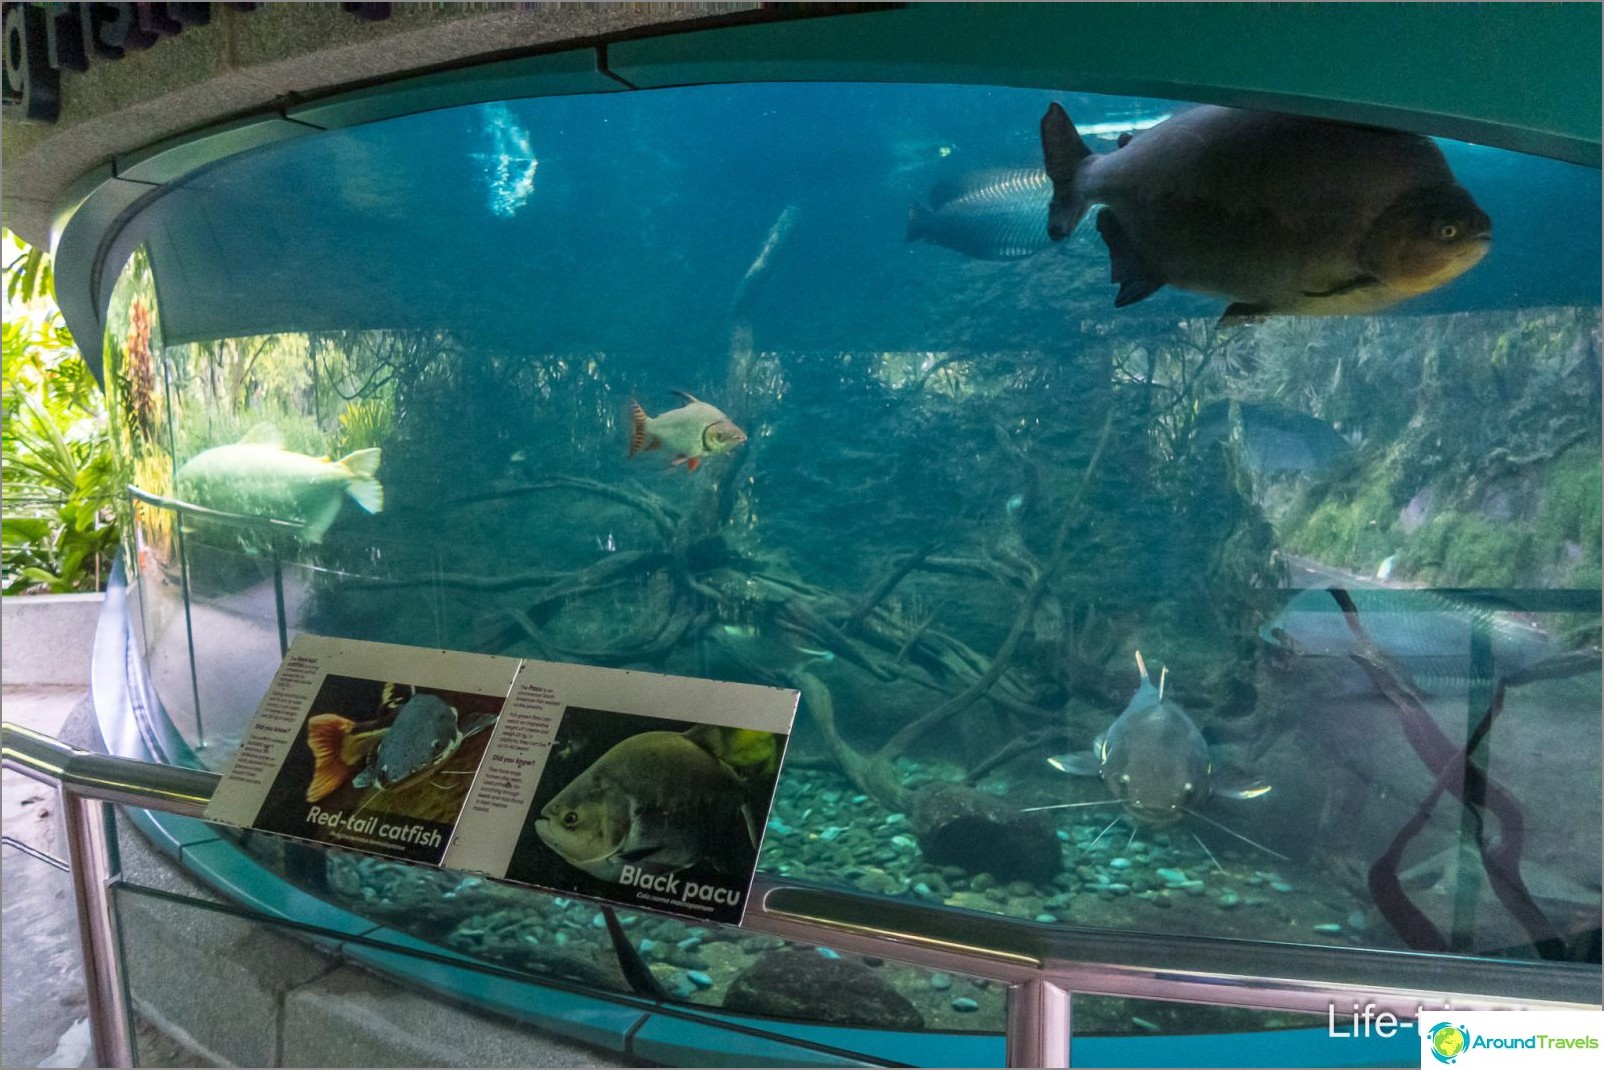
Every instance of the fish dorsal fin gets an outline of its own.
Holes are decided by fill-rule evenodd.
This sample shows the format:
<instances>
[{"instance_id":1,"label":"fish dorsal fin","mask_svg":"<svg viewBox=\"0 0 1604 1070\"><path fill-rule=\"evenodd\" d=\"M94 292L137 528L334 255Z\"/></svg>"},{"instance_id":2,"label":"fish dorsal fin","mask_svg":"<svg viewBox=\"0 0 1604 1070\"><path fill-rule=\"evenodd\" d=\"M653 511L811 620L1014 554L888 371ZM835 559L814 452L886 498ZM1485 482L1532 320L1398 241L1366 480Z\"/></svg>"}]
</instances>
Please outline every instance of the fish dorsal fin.
<instances>
[{"instance_id":1,"label":"fish dorsal fin","mask_svg":"<svg viewBox=\"0 0 1604 1070\"><path fill-rule=\"evenodd\" d=\"M280 448L284 447L283 435L277 427L269 422L260 422L249 429L240 440L240 444L268 445Z\"/></svg>"},{"instance_id":2,"label":"fish dorsal fin","mask_svg":"<svg viewBox=\"0 0 1604 1070\"><path fill-rule=\"evenodd\" d=\"M687 402L693 404L699 403L699 399L687 391L679 390L671 390L671 392L682 398Z\"/></svg>"},{"instance_id":3,"label":"fish dorsal fin","mask_svg":"<svg viewBox=\"0 0 1604 1070\"><path fill-rule=\"evenodd\" d=\"M715 757L722 758L723 744L722 735L718 726L707 724L697 724L681 734L688 740Z\"/></svg>"},{"instance_id":4,"label":"fish dorsal fin","mask_svg":"<svg viewBox=\"0 0 1604 1070\"><path fill-rule=\"evenodd\" d=\"M1045 174L1040 168L1023 168L993 168L946 176L934 183L929 192L930 208L937 210L950 203L967 198L987 201L1007 198L1011 199L1028 194L1040 195L1046 192L1047 184Z\"/></svg>"}]
</instances>

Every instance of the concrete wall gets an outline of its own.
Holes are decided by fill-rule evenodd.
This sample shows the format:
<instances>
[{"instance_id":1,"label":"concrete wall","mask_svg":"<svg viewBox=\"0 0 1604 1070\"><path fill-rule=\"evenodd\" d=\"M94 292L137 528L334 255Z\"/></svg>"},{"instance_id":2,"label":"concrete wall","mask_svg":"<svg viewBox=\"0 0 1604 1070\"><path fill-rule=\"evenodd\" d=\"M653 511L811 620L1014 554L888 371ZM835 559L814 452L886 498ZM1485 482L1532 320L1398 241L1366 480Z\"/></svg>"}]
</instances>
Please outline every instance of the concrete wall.
<instances>
[{"instance_id":1,"label":"concrete wall","mask_svg":"<svg viewBox=\"0 0 1604 1070\"><path fill-rule=\"evenodd\" d=\"M0 600L0 679L7 685L63 685L88 686L95 628L104 600L104 594L10 596Z\"/></svg>"}]
</instances>

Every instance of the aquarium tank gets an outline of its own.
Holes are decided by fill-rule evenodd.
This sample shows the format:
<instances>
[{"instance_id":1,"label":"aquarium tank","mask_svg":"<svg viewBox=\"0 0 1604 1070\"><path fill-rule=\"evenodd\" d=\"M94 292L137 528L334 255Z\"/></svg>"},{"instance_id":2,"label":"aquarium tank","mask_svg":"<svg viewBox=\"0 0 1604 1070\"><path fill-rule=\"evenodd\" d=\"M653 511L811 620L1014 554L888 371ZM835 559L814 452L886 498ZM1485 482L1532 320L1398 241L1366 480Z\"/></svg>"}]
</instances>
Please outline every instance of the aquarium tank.
<instances>
[{"instance_id":1,"label":"aquarium tank","mask_svg":"<svg viewBox=\"0 0 1604 1070\"><path fill-rule=\"evenodd\" d=\"M1601 891L1600 177L1596 168L1450 140L1292 119L1286 156L1257 152L1260 134L1177 101L984 86L844 82L713 86L493 101L408 115L267 144L186 176L149 205L106 312L105 369L124 481L130 629L182 761L223 770L294 636L315 634L794 687L803 697L758 864L772 879L1054 927L1598 964ZM260 861L308 892L454 953L606 990L630 987L592 905L458 875L249 835ZM640 915L629 942L675 1000L745 1012L911 1029L1001 1029L1001 989L874 962L852 1001L786 1001L797 950L769 937ZM1288 219L1282 186L1306 150L1325 162L1325 213ZM1112 999L1088 1006L1076 1029L1141 1032L1186 1025ZM1216 142L1235 167L1188 185L1187 139Z\"/></svg>"}]
</instances>

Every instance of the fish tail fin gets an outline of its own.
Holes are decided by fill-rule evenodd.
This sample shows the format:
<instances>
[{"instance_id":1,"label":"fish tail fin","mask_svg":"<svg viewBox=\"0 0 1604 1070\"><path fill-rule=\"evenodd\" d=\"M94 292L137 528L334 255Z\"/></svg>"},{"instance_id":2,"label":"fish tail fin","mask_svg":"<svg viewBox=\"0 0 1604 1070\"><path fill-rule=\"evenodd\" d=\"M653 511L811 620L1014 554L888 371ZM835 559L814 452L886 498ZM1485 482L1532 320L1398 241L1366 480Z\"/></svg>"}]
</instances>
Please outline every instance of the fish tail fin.
<instances>
[{"instance_id":1,"label":"fish tail fin","mask_svg":"<svg viewBox=\"0 0 1604 1070\"><path fill-rule=\"evenodd\" d=\"M1053 241L1061 240L1073 231L1085 212L1087 205L1076 184L1081 165L1093 155L1084 143L1066 112L1058 103L1053 102L1042 119L1040 128L1045 168L1053 186L1053 195L1049 206L1048 233Z\"/></svg>"},{"instance_id":2,"label":"fish tail fin","mask_svg":"<svg viewBox=\"0 0 1604 1070\"><path fill-rule=\"evenodd\" d=\"M635 399L629 401L631 424L631 431L628 456L633 457L638 453L653 447L647 443L650 437L647 428L648 415Z\"/></svg>"},{"instance_id":3,"label":"fish tail fin","mask_svg":"<svg viewBox=\"0 0 1604 1070\"><path fill-rule=\"evenodd\" d=\"M354 451L338 462L355 476L346 487L347 494L368 513L374 514L381 512L383 508L383 488L376 476L381 457L381 449L376 447Z\"/></svg>"},{"instance_id":4,"label":"fish tail fin","mask_svg":"<svg viewBox=\"0 0 1604 1070\"><path fill-rule=\"evenodd\" d=\"M916 202L910 203L905 240L910 243L926 239L930 233L929 223L932 215L931 210Z\"/></svg>"},{"instance_id":5,"label":"fish tail fin","mask_svg":"<svg viewBox=\"0 0 1604 1070\"><path fill-rule=\"evenodd\" d=\"M353 771L344 759L345 743L355 722L340 715L331 713L312 716L307 722L306 743L312 753L314 762L312 778L306 792L306 801L310 803L320 801L344 784Z\"/></svg>"}]
</instances>

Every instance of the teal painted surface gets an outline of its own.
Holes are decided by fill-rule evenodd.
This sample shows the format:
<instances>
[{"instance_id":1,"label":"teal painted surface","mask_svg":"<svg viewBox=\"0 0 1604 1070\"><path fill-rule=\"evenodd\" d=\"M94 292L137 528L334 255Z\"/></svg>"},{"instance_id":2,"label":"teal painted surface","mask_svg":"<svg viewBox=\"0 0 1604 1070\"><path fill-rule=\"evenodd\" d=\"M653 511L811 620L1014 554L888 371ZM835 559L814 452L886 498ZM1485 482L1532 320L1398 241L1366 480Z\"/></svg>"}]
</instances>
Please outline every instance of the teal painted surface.
<instances>
[{"instance_id":1,"label":"teal painted surface","mask_svg":"<svg viewBox=\"0 0 1604 1070\"><path fill-rule=\"evenodd\" d=\"M1327 1028L1247 1033L1231 1033L1141 1037L1078 1037L1071 1040L1070 1065L1080 1067L1388 1067L1417 1065L1420 1052L1414 1029L1402 1029L1391 1039L1330 1037Z\"/></svg>"},{"instance_id":2,"label":"teal painted surface","mask_svg":"<svg viewBox=\"0 0 1604 1070\"><path fill-rule=\"evenodd\" d=\"M599 71L596 50L588 48L494 63L414 78L344 94L287 109L285 115L294 120L327 129L348 127L402 115L465 104L534 96L548 96L619 91L626 87Z\"/></svg>"},{"instance_id":3,"label":"teal painted surface","mask_svg":"<svg viewBox=\"0 0 1604 1070\"><path fill-rule=\"evenodd\" d=\"M761 80L854 80L977 83L1060 88L1271 108L1379 123L1593 164L1600 161L1600 10L1597 4L1087 4L919 4L908 9L663 36L616 44L608 50L611 70L641 87Z\"/></svg>"},{"instance_id":4,"label":"teal painted surface","mask_svg":"<svg viewBox=\"0 0 1604 1070\"><path fill-rule=\"evenodd\" d=\"M259 116L224 125L198 137L192 136L177 138L120 158L115 164L118 178L157 185L167 184L214 162L265 145L287 140L315 132L305 124L288 121L277 116Z\"/></svg>"}]
</instances>

